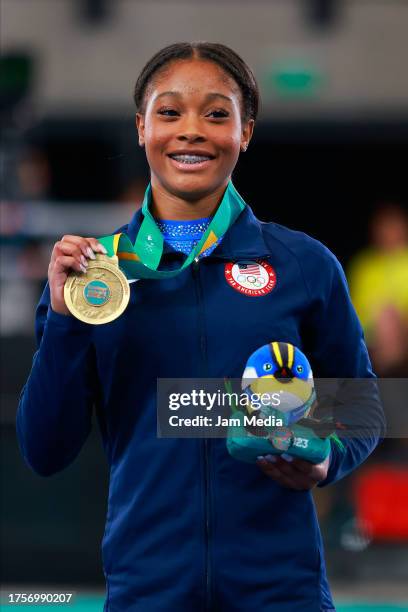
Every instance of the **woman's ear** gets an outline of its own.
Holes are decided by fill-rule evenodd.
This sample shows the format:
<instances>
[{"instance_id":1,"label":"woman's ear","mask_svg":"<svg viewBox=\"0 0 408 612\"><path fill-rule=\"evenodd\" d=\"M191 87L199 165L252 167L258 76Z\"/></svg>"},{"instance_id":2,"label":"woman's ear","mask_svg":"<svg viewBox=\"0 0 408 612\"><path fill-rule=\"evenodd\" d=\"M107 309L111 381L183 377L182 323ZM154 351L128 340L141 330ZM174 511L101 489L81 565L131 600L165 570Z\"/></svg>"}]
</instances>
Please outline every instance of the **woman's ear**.
<instances>
[{"instance_id":1,"label":"woman's ear","mask_svg":"<svg viewBox=\"0 0 408 612\"><path fill-rule=\"evenodd\" d=\"M252 137L255 122L254 119L250 119L249 121L244 124L242 132L240 148L242 152L245 152L247 148Z\"/></svg>"},{"instance_id":2,"label":"woman's ear","mask_svg":"<svg viewBox=\"0 0 408 612\"><path fill-rule=\"evenodd\" d=\"M136 113L136 127L138 132L139 140L139 146L144 147L144 131L145 127L144 122L144 116L140 113Z\"/></svg>"}]
</instances>

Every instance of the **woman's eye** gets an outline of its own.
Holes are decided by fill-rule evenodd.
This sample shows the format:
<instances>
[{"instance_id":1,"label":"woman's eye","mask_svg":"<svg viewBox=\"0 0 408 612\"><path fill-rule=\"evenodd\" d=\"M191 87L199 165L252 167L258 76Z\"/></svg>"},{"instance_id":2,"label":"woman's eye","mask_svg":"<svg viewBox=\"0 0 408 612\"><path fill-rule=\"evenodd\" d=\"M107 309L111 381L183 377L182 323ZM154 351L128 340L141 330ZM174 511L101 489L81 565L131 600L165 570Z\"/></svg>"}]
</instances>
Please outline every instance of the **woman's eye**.
<instances>
[{"instance_id":1,"label":"woman's eye","mask_svg":"<svg viewBox=\"0 0 408 612\"><path fill-rule=\"evenodd\" d=\"M212 111L208 114L215 114L219 116L215 117L216 118L223 118L228 116L228 113L224 111L219 110L215 110L213 111Z\"/></svg>"},{"instance_id":2,"label":"woman's eye","mask_svg":"<svg viewBox=\"0 0 408 612\"><path fill-rule=\"evenodd\" d=\"M170 117L174 117L174 116L178 115L178 111L177 111L173 109L168 109L164 108L157 111L158 113L159 114ZM214 118L218 119L223 118L228 116L228 113L224 111L218 110L214 110L216 111L212 111L206 116L213 115L214 115Z\"/></svg>"},{"instance_id":3,"label":"woman's eye","mask_svg":"<svg viewBox=\"0 0 408 612\"><path fill-rule=\"evenodd\" d=\"M178 112L173 109L160 109L158 112L158 114L162 114L166 116L175 116L173 115L169 115L166 113L174 113L178 114L176 113Z\"/></svg>"}]
</instances>

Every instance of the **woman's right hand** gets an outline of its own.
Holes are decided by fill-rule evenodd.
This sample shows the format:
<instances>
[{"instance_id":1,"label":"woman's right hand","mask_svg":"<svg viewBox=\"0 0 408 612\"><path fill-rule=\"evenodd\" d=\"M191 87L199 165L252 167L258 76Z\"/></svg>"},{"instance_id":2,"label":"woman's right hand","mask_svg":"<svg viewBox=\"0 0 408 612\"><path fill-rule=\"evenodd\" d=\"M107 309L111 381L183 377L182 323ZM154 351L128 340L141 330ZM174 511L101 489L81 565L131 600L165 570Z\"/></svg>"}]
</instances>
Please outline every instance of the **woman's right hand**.
<instances>
[{"instance_id":1,"label":"woman's right hand","mask_svg":"<svg viewBox=\"0 0 408 612\"><path fill-rule=\"evenodd\" d=\"M64 235L61 240L56 242L53 248L48 269L48 280L50 289L51 303L52 310L60 314L69 315L71 314L66 305L64 298L64 286L71 269L82 273L86 272L88 264L88 259L95 259L95 253L107 254L106 249L93 237L86 238L73 235Z\"/></svg>"}]
</instances>

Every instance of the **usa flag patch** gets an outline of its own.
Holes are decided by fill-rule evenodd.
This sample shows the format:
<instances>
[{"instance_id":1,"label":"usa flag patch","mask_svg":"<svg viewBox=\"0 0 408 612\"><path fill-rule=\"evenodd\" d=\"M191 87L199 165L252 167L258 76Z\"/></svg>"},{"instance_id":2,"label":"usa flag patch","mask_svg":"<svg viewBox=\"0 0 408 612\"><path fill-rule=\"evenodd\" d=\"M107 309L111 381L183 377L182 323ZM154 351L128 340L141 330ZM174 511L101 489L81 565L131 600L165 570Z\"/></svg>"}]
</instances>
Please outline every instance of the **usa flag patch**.
<instances>
[{"instance_id":1,"label":"usa flag patch","mask_svg":"<svg viewBox=\"0 0 408 612\"><path fill-rule=\"evenodd\" d=\"M233 288L239 292L249 296L261 296L270 293L276 285L276 275L275 271L267 261L263 260L255 261L246 261L230 262L225 265L225 277L227 281Z\"/></svg>"}]
</instances>

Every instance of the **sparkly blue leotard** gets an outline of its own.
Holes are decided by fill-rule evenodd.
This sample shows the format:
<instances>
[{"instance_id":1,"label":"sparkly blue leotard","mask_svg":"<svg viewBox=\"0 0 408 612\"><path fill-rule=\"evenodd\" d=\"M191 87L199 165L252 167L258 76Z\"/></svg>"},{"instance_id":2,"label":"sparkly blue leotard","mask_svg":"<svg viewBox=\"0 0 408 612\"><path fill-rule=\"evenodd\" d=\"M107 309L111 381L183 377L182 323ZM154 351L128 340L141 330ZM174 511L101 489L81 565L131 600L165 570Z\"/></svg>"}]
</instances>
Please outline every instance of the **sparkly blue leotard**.
<instances>
[{"instance_id":1,"label":"sparkly blue leotard","mask_svg":"<svg viewBox=\"0 0 408 612\"><path fill-rule=\"evenodd\" d=\"M155 220L158 226L163 235L165 241L169 244L176 250L188 255L199 241L211 222L211 216L194 220ZM200 254L199 258L210 254L220 242L222 236L218 241Z\"/></svg>"}]
</instances>

